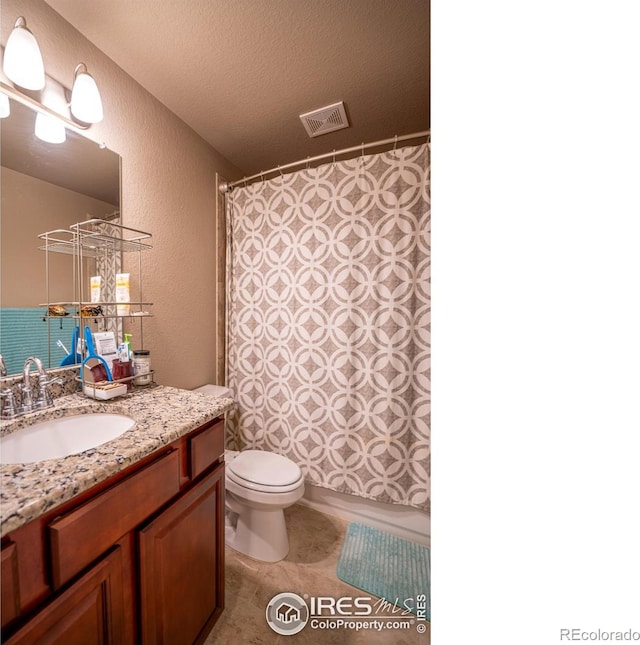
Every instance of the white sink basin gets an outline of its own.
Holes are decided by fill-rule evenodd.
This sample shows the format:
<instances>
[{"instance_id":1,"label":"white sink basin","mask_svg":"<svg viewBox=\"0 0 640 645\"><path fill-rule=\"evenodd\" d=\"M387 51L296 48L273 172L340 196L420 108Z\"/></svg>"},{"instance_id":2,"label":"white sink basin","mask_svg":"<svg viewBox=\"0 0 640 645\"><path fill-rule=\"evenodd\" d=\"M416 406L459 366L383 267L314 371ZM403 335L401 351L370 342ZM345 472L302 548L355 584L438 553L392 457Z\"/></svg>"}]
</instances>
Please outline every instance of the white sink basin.
<instances>
[{"instance_id":1,"label":"white sink basin","mask_svg":"<svg viewBox=\"0 0 640 645\"><path fill-rule=\"evenodd\" d=\"M73 455L96 447L116 438L132 427L136 423L131 417L117 414L94 413L90 414L82 414L43 421L25 427L3 437L0 443L0 464L31 463Z\"/></svg>"}]
</instances>

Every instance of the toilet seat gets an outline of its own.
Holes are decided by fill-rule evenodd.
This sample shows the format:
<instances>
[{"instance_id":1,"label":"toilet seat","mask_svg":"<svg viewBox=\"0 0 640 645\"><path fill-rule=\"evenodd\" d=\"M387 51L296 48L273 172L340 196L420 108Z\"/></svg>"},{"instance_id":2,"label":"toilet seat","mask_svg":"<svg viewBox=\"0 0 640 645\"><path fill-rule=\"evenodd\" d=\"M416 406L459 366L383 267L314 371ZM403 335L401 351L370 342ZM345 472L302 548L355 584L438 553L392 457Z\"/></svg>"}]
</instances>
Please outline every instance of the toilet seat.
<instances>
[{"instance_id":1,"label":"toilet seat","mask_svg":"<svg viewBox=\"0 0 640 645\"><path fill-rule=\"evenodd\" d=\"M293 491L299 487L303 481L302 471L295 463L283 456L270 452L258 450L247 450L241 452L227 464L227 477L238 485L251 490L269 493L281 493Z\"/></svg>"}]
</instances>

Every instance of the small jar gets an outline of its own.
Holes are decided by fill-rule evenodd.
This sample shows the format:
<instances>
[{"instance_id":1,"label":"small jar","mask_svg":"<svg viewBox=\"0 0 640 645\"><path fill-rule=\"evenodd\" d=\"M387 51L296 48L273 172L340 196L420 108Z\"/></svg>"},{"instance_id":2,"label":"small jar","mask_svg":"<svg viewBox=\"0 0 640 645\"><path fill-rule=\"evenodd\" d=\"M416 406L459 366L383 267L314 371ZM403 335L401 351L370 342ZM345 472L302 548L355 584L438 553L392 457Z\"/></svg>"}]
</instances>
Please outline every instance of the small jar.
<instances>
[{"instance_id":1,"label":"small jar","mask_svg":"<svg viewBox=\"0 0 640 645\"><path fill-rule=\"evenodd\" d=\"M133 373L136 377L132 380L135 385L149 385L152 381L150 351L141 349L133 351Z\"/></svg>"}]
</instances>

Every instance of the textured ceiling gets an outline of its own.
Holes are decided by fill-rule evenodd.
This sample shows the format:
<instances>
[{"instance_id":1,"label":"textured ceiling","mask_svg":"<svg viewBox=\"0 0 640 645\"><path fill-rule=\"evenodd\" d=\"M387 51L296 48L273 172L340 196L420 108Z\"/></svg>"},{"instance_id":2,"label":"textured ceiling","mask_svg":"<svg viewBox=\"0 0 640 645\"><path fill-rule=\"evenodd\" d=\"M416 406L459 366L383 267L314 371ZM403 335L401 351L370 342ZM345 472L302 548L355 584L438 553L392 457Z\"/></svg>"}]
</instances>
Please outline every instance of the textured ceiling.
<instances>
[{"instance_id":1,"label":"textured ceiling","mask_svg":"<svg viewBox=\"0 0 640 645\"><path fill-rule=\"evenodd\" d=\"M236 166L248 175L326 152L429 128L429 0L107 0L46 0L48 4ZM297 115L343 100L352 127L310 139Z\"/></svg>"}]
</instances>

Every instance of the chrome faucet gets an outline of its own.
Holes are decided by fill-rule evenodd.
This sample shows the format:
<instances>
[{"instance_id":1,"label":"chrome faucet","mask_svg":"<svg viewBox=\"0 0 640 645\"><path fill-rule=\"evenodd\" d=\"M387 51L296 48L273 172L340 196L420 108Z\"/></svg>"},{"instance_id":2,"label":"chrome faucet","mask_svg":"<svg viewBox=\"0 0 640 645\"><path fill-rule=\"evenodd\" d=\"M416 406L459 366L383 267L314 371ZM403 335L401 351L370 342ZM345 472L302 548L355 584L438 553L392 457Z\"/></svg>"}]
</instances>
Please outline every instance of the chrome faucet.
<instances>
[{"instance_id":1,"label":"chrome faucet","mask_svg":"<svg viewBox=\"0 0 640 645\"><path fill-rule=\"evenodd\" d=\"M22 411L26 413L34 409L34 405L30 380L30 368L31 364L34 364L38 370L39 380L46 379L47 375L41 360L37 357L30 357L26 359L23 370L23 382L20 388L22 395Z\"/></svg>"},{"instance_id":2,"label":"chrome faucet","mask_svg":"<svg viewBox=\"0 0 640 645\"><path fill-rule=\"evenodd\" d=\"M37 409L45 409L53 405L53 400L47 388L53 384L62 382L61 378L50 378L45 370L41 360L37 357L30 357L26 359L23 370L23 382L20 386L22 397L22 403L16 415L24 414ZM36 399L34 402L30 379L30 368L32 364L35 365L38 371L38 385L39 391Z\"/></svg>"}]
</instances>

